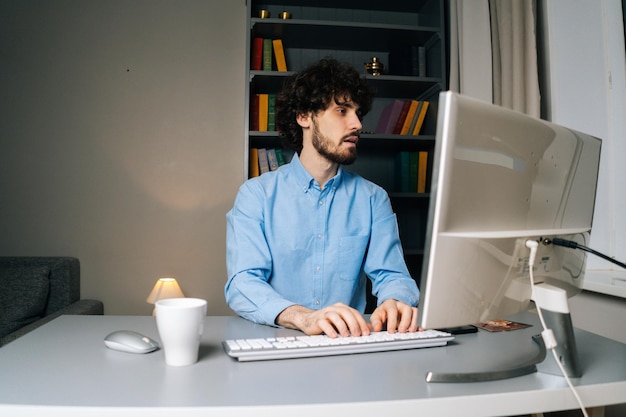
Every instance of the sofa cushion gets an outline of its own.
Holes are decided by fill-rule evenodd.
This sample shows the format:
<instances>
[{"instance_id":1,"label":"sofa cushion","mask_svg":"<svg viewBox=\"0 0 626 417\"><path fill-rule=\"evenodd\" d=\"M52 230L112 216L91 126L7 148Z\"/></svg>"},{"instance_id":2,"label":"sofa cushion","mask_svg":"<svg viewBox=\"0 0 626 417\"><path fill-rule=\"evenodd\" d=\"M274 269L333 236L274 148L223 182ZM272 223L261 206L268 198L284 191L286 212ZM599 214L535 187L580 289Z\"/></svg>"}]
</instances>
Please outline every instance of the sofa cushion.
<instances>
[{"instance_id":1,"label":"sofa cushion","mask_svg":"<svg viewBox=\"0 0 626 417\"><path fill-rule=\"evenodd\" d=\"M0 267L0 338L43 317L46 307L49 290L49 283L50 267Z\"/></svg>"}]
</instances>

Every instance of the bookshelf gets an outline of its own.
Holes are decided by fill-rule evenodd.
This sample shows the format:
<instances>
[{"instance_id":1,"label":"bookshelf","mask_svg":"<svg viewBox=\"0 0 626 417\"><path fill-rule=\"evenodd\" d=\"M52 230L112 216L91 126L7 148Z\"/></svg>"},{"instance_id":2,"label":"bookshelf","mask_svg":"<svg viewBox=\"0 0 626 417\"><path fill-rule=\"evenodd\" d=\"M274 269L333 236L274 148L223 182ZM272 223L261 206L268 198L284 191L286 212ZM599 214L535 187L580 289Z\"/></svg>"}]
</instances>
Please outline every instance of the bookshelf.
<instances>
[{"instance_id":1,"label":"bookshelf","mask_svg":"<svg viewBox=\"0 0 626 417\"><path fill-rule=\"evenodd\" d=\"M385 188L388 192L397 215L406 260L412 275L419 282L429 201L430 169L434 147L438 93L446 88L444 9L443 0L390 1L350 0L338 3L334 1L276 0L249 0L248 5L249 33L248 38L248 70L247 103L250 113L246 127L246 166L250 167L250 149L281 148L278 132L256 130L258 109L254 109L253 104L258 94L271 94L278 91L286 77L320 59L329 56L350 63L361 72L377 93L372 108L363 121L363 131L359 145L359 155L355 164L344 168L354 171ZM378 123L384 111L394 100L411 101L429 101L430 105L418 135L377 132ZM425 192L419 192L405 189L400 183L400 154L414 154L426 152L428 166ZM263 52L253 46L261 43L258 39L281 39L287 68L279 71L273 56L271 67L263 67ZM385 65L381 75L370 75L364 67L374 56ZM260 10L269 10L270 18L259 18ZM290 19L281 19L280 15L284 10L292 14ZM289 161L290 153L285 152L285 159ZM422 58L416 56L419 47Z\"/></svg>"}]
</instances>

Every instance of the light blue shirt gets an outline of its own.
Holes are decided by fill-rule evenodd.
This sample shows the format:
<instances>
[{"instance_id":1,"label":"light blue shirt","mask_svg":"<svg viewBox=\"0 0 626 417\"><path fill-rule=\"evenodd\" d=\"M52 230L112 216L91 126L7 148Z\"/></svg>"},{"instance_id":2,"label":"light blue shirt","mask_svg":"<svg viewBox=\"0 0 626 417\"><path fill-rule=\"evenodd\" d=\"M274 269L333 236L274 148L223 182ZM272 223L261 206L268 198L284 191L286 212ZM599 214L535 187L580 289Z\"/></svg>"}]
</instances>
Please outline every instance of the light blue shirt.
<instances>
[{"instance_id":1,"label":"light blue shirt","mask_svg":"<svg viewBox=\"0 0 626 417\"><path fill-rule=\"evenodd\" d=\"M395 299L416 307L419 297L419 291L406 266L400 242L396 217L392 210L388 196L384 189L357 175L339 168L338 174L327 183L323 191L294 154L292 161L278 169L247 181L241 186L232 209L227 214L227 266L228 280L225 286L226 300L231 309L241 316L257 323L273 325L278 314L291 305L297 304L312 309L319 309L340 302L351 306L363 313L366 305L366 275L372 280L373 292L379 303L387 299Z\"/></svg>"}]
</instances>

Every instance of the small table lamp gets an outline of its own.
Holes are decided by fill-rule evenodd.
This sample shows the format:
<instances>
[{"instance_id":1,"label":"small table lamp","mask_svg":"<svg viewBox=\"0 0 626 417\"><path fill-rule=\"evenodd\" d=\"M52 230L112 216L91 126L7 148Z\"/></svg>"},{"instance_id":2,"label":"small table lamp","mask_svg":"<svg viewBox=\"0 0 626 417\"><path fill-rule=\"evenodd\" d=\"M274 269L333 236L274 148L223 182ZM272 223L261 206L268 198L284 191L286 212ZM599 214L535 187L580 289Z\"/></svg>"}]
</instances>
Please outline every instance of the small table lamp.
<instances>
[{"instance_id":1,"label":"small table lamp","mask_svg":"<svg viewBox=\"0 0 626 417\"><path fill-rule=\"evenodd\" d=\"M158 300L172 298L183 298L184 295L180 287L175 278L159 278L153 288L146 300L148 303L155 304ZM155 312L153 309L153 316Z\"/></svg>"}]
</instances>

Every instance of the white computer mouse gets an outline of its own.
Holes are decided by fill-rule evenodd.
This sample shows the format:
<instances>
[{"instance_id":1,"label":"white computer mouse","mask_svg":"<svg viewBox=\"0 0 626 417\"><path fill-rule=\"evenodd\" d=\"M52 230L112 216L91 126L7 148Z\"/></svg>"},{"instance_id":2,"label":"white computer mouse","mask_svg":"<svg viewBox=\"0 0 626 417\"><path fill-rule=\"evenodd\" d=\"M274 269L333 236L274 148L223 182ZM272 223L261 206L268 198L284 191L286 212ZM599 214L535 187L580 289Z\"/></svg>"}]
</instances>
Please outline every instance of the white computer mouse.
<instances>
[{"instance_id":1,"label":"white computer mouse","mask_svg":"<svg viewBox=\"0 0 626 417\"><path fill-rule=\"evenodd\" d=\"M104 340L105 346L111 349L131 353L141 353L139 354L148 353L157 350L159 347L159 343L146 336L131 330L118 330L107 335Z\"/></svg>"}]
</instances>

